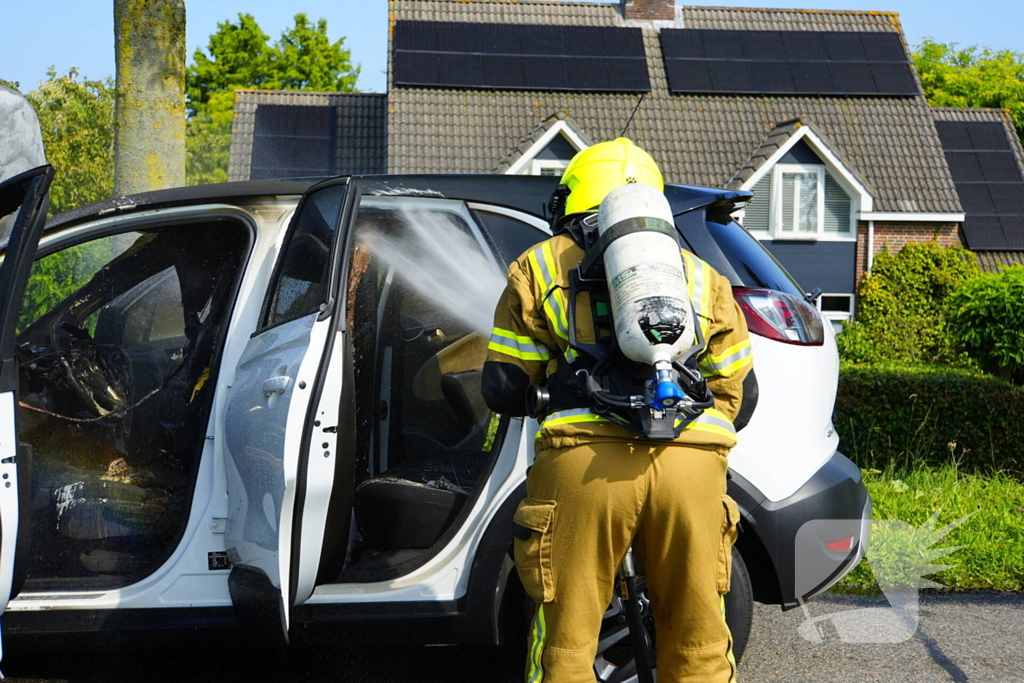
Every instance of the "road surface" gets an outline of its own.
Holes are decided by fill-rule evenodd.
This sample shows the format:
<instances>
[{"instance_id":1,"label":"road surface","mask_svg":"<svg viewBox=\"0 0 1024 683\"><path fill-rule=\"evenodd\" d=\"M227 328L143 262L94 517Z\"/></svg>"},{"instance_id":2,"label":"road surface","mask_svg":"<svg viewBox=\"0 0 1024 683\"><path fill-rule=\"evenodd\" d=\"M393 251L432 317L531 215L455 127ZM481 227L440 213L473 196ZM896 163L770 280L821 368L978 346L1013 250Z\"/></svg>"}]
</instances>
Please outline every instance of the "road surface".
<instances>
[{"instance_id":1,"label":"road surface","mask_svg":"<svg viewBox=\"0 0 1024 683\"><path fill-rule=\"evenodd\" d=\"M72 655L8 653L2 668L9 680L79 683L228 683L234 681L287 681L291 683L335 683L339 681L366 683L520 683L523 653L476 647L415 647L392 643L368 645L318 639L301 649L271 650L248 647L245 642L209 643L198 640L168 648L128 645L114 640ZM919 629L906 642L883 644L854 644L842 642L833 626L824 627L822 644L805 641L796 630L806 618L800 609L784 613L777 608L758 605L750 645L740 667L740 683L982 683L1024 683L1024 594L944 594L921 596ZM877 599L854 596L827 596L811 603L811 616L878 605Z\"/></svg>"}]
</instances>

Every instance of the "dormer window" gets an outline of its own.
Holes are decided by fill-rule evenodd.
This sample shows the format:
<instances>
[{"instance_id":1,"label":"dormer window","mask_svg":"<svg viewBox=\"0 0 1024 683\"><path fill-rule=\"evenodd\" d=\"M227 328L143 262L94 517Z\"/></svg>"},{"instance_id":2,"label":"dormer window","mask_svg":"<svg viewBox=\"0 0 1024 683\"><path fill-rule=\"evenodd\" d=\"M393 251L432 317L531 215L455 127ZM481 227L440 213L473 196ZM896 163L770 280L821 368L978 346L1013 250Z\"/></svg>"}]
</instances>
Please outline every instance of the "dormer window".
<instances>
[{"instance_id":1,"label":"dormer window","mask_svg":"<svg viewBox=\"0 0 1024 683\"><path fill-rule=\"evenodd\" d=\"M548 176L553 177L561 177L572 158L581 150L590 145L565 119L549 119L537 128L508 162L508 166L502 170L507 174Z\"/></svg>"},{"instance_id":2,"label":"dormer window","mask_svg":"<svg viewBox=\"0 0 1024 683\"><path fill-rule=\"evenodd\" d=\"M824 199L824 167L786 164L777 164L773 170L774 178L773 184L777 194L773 199L775 233L779 237L796 237L817 235L823 232Z\"/></svg>"},{"instance_id":3,"label":"dormer window","mask_svg":"<svg viewBox=\"0 0 1024 683\"><path fill-rule=\"evenodd\" d=\"M778 163L754 187L755 197L744 210L743 226L761 238L806 240L827 239L831 237L854 237L854 218L850 196L823 165Z\"/></svg>"}]
</instances>

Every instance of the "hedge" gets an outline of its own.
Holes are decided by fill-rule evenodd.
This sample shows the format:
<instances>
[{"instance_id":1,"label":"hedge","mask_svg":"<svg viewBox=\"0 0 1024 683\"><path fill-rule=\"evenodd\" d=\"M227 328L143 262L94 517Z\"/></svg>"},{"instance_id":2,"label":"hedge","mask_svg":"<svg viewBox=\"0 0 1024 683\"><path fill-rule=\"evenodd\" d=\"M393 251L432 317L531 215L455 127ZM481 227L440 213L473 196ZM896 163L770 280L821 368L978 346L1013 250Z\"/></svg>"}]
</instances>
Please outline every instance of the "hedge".
<instances>
[{"instance_id":1,"label":"hedge","mask_svg":"<svg viewBox=\"0 0 1024 683\"><path fill-rule=\"evenodd\" d=\"M887 364L862 365L842 364L834 423L841 440L840 450L861 467L882 469L891 464L904 470L920 465L937 466L956 461L962 471L984 474L1000 471L1024 478L1024 390L1010 383L974 370L947 366Z\"/></svg>"}]
</instances>

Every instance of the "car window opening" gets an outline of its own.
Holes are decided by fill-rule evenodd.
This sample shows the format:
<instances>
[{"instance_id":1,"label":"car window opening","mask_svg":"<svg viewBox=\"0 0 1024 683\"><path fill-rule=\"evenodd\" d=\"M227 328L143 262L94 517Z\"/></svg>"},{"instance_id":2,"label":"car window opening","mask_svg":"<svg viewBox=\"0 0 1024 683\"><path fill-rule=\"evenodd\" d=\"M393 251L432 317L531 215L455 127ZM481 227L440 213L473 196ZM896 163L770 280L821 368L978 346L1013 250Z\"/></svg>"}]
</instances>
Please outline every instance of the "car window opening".
<instances>
[{"instance_id":1,"label":"car window opening","mask_svg":"<svg viewBox=\"0 0 1024 683\"><path fill-rule=\"evenodd\" d=\"M364 200L357 218L347 288L347 322L352 334L355 387L357 468L354 507L358 533L350 545L348 561L339 582L371 572L388 571L430 558L432 548L443 539L489 471L500 442L500 416L491 413L482 400L480 384L488 337L473 314L461 309L465 302L450 301L444 290L466 288L449 280L470 277L483 289L487 278L495 277L495 301L505 276L473 234L472 219L461 202L391 198ZM461 276L423 243L424 227L450 252L455 250Z\"/></svg>"},{"instance_id":2,"label":"car window opening","mask_svg":"<svg viewBox=\"0 0 1024 683\"><path fill-rule=\"evenodd\" d=\"M31 550L27 570L30 586L39 589L67 587L111 588L128 584L154 571L172 553L184 528L210 410L215 367L248 231L235 221L218 220L163 227L99 238L57 251L36 261L26 291L17 337L20 374L19 440L32 448Z\"/></svg>"}]
</instances>

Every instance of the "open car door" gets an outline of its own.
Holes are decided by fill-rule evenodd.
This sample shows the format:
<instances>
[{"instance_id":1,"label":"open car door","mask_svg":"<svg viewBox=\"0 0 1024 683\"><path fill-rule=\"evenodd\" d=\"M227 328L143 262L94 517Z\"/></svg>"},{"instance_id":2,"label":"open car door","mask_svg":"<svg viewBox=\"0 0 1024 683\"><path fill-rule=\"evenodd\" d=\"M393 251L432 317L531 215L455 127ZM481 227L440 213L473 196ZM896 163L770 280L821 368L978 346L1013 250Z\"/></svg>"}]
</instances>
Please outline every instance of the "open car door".
<instances>
[{"instance_id":1,"label":"open car door","mask_svg":"<svg viewBox=\"0 0 1024 683\"><path fill-rule=\"evenodd\" d=\"M310 189L299 205L286 234L257 327L240 358L227 401L225 421L229 504L226 543L232 569L228 579L232 600L242 621L287 638L292 607L308 599L320 577L341 570L331 564L347 543L352 491L350 449L338 448L339 424L339 411L343 381L345 318L339 295L342 249L352 202L347 179L333 179Z\"/></svg>"},{"instance_id":2,"label":"open car door","mask_svg":"<svg viewBox=\"0 0 1024 683\"><path fill-rule=\"evenodd\" d=\"M30 492L31 454L18 446L16 410L18 403L19 374L15 338L15 329L21 309L24 292L45 220L48 203L47 192L54 174L51 166L42 166L0 182L0 246L5 252L0 267L0 349L0 609L5 609L10 599L17 595L24 581L24 564L18 562L18 548L27 542L27 513L29 509L27 496Z\"/></svg>"}]
</instances>

